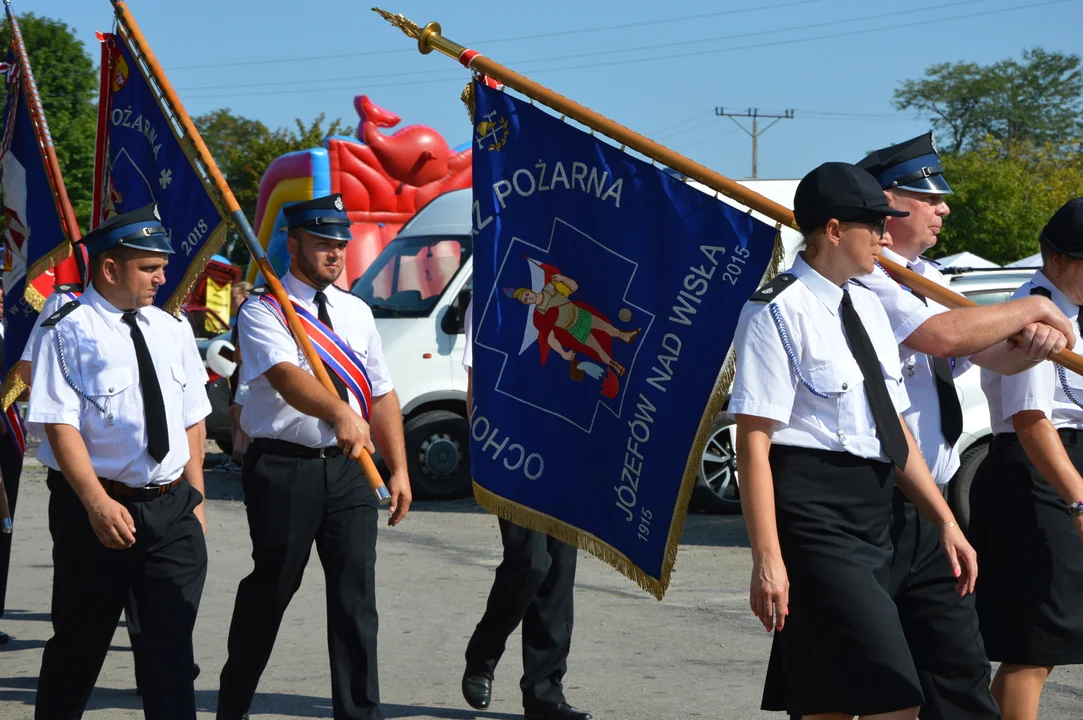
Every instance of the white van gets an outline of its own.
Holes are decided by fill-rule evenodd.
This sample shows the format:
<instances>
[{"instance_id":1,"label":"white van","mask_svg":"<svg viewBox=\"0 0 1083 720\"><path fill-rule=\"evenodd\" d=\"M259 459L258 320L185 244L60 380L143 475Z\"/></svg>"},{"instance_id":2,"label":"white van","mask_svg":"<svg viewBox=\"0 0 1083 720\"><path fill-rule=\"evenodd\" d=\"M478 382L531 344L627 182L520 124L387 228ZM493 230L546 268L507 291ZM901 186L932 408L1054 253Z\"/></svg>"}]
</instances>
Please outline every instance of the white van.
<instances>
[{"instance_id":1,"label":"white van","mask_svg":"<svg viewBox=\"0 0 1083 720\"><path fill-rule=\"evenodd\" d=\"M469 302L472 279L471 189L463 189L440 195L420 210L401 230L354 283L350 291L365 300L373 311L390 372L403 411L408 465L414 495L419 499L448 499L469 494L471 487L468 454L469 444L466 411L467 376L462 367L464 346L463 317Z\"/></svg>"}]
</instances>

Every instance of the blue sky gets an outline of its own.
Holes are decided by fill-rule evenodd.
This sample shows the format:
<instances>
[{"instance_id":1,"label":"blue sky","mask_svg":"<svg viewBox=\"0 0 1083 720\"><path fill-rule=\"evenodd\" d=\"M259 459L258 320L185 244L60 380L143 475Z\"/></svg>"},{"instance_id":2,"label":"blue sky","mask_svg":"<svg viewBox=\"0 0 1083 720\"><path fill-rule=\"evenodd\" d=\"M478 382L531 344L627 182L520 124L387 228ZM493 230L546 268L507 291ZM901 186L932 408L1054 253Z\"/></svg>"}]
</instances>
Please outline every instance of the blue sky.
<instances>
[{"instance_id":1,"label":"blue sky","mask_svg":"<svg viewBox=\"0 0 1083 720\"><path fill-rule=\"evenodd\" d=\"M798 177L827 159L855 161L869 150L927 131L928 120L893 109L892 94L904 79L920 77L934 63L964 61L988 64L1039 45L1050 51L1083 54L1083 3L1079 0L914 0L892 4L853 0L673 0L663 3L604 0L475 3L426 0L379 0L384 8L420 23L439 20L448 38L472 48L732 178L751 174L751 139L729 119L714 116L715 106L773 112L794 108L795 119L781 121L760 137L759 177ZM356 126L353 96L363 94L403 118L403 123L434 126L454 147L471 137L467 116L458 96L469 75L453 61L436 53L422 57L412 42L356 0L130 0L130 8L191 115L223 107L276 127L323 113ZM17 13L32 12L66 21L97 59L96 31L112 27L109 0L12 0Z\"/></svg>"}]
</instances>

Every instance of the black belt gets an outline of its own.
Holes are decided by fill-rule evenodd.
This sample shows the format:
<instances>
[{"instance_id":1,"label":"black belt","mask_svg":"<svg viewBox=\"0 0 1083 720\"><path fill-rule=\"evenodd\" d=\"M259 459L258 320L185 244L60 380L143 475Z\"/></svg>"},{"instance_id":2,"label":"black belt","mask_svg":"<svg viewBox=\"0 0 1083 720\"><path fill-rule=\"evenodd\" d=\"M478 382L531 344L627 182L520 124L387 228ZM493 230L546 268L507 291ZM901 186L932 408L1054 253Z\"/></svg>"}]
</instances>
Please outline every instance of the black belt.
<instances>
[{"instance_id":1,"label":"black belt","mask_svg":"<svg viewBox=\"0 0 1083 720\"><path fill-rule=\"evenodd\" d=\"M120 482L99 478L103 487L110 496L119 497L136 500L146 500L159 497L170 492L180 484L181 478L166 484L137 487L130 486Z\"/></svg>"},{"instance_id":2,"label":"black belt","mask_svg":"<svg viewBox=\"0 0 1083 720\"><path fill-rule=\"evenodd\" d=\"M264 438L254 438L253 445L263 452L269 454L293 458L310 459L328 459L343 456L343 450L337 446L331 446L319 448L308 447L295 443L278 439Z\"/></svg>"}]
</instances>

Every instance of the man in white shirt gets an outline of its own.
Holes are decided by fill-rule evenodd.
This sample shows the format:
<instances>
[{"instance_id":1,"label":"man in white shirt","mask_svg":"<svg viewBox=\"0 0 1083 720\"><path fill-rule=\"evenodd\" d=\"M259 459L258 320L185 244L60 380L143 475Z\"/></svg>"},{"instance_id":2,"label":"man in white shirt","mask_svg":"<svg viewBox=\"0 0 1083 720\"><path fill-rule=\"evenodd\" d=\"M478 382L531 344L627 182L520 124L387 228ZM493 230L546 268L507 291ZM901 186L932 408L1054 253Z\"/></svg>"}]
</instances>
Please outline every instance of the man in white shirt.
<instances>
[{"instance_id":1,"label":"man in white shirt","mask_svg":"<svg viewBox=\"0 0 1083 720\"><path fill-rule=\"evenodd\" d=\"M955 446L962 432L962 411L953 380L974 363L1001 373L1019 373L1074 341L1070 323L1054 305L1041 298L952 311L895 282L880 267L859 281L877 294L887 313L900 351L904 382L912 403L903 416L937 484L946 485L961 465ZM925 703L921 710L922 720L999 720L1000 713L990 691L990 666L978 627L974 595L960 596L954 592L956 581L938 546L939 530L923 518L898 489L894 498L892 536L894 549L890 587L922 685ZM892 207L909 215L886 220L892 244L881 255L945 287L949 281L921 254L934 246L949 209L944 197L952 192L944 177L930 133L873 152L858 164L878 180ZM1022 331L1028 344L1018 349L1005 339Z\"/></svg>"},{"instance_id":2,"label":"man in white shirt","mask_svg":"<svg viewBox=\"0 0 1083 720\"><path fill-rule=\"evenodd\" d=\"M299 584L315 540L326 577L333 710L335 719L381 720L377 664L377 623L375 570L378 505L357 461L362 449L374 450L369 431L381 449L390 473L391 526L401 522L411 503L400 405L392 385L371 310L361 299L333 286L344 268L345 252L352 233L340 196L336 194L286 207L291 268L281 281L316 347L332 354L335 364L326 363L338 397L316 380L286 325L283 310L271 295L254 291L239 311L240 381L248 385L240 420L242 430L253 439L244 457L242 479L253 547L254 571L239 584L228 640L228 659L222 671L217 717L229 720L245 717L275 642L282 616Z\"/></svg>"},{"instance_id":3,"label":"man in white shirt","mask_svg":"<svg viewBox=\"0 0 1083 720\"><path fill-rule=\"evenodd\" d=\"M130 594L141 619L145 650L138 658L146 684L142 689L145 713L152 717L195 719L192 634L207 569L200 422L211 411L205 388L207 377L192 336L182 321L152 305L172 250L154 205L111 218L81 240L92 260L94 281L78 301L67 304L42 324L46 331L33 362L32 390L27 417L29 428L42 438L37 458L49 468L49 522L54 544L53 635L44 649L36 699L36 718L78 717L84 709L106 655L122 608Z\"/></svg>"}]
</instances>

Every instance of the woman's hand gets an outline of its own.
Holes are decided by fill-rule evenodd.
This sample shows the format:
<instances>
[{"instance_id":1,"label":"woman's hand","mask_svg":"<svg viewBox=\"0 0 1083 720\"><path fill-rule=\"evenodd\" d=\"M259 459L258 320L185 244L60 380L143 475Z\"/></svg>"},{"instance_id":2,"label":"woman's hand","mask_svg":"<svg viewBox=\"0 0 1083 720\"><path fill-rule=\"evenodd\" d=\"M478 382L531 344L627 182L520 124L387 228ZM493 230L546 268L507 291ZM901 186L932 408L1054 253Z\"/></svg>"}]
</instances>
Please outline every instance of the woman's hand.
<instances>
[{"instance_id":1,"label":"woman's hand","mask_svg":"<svg viewBox=\"0 0 1083 720\"><path fill-rule=\"evenodd\" d=\"M978 571L976 552L966 539L962 531L955 522L947 522L942 525L940 531L941 536L940 540L942 549L952 567L953 573L957 580L956 591L962 596L974 592Z\"/></svg>"},{"instance_id":2,"label":"woman's hand","mask_svg":"<svg viewBox=\"0 0 1083 720\"><path fill-rule=\"evenodd\" d=\"M779 631L783 629L788 612L789 590L789 582L786 567L780 555L771 555L754 561L750 591L750 607L769 633L773 629Z\"/></svg>"}]
</instances>

